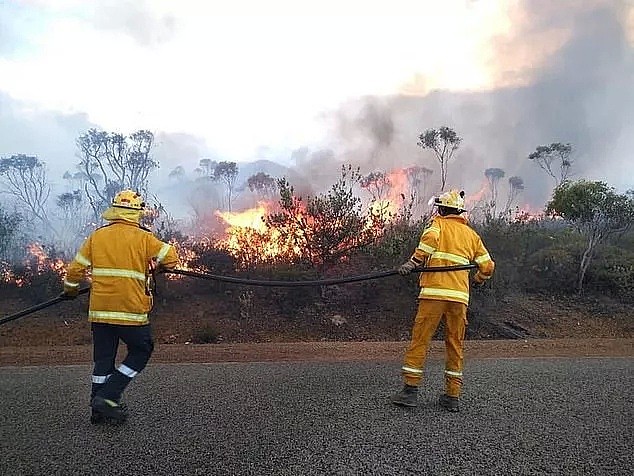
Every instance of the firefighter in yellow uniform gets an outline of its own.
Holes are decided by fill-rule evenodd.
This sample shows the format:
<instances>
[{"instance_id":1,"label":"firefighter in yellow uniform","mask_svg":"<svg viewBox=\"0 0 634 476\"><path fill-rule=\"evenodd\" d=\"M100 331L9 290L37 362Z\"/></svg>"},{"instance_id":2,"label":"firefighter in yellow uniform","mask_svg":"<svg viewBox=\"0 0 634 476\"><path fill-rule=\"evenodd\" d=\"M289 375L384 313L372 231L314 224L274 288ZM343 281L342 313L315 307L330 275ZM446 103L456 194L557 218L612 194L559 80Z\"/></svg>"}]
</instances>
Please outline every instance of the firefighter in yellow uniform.
<instances>
[{"instance_id":1,"label":"firefighter in yellow uniform","mask_svg":"<svg viewBox=\"0 0 634 476\"><path fill-rule=\"evenodd\" d=\"M94 231L85 241L68 267L64 283L64 295L69 298L77 297L80 282L90 268L91 286L88 317L91 324L94 364L91 395L92 423L100 423L105 421L124 422L128 414L120 403L121 396L131 380L144 369L153 351L153 342L148 315L152 307L151 270L155 267L160 270L174 268L178 262L177 254L173 246L159 240L148 230L138 225L145 205L140 195L132 190L124 190L116 195L111 206L101 216L110 223ZM115 361L119 340L127 345L127 355L115 370Z\"/></svg>"},{"instance_id":2,"label":"firefighter in yellow uniform","mask_svg":"<svg viewBox=\"0 0 634 476\"><path fill-rule=\"evenodd\" d=\"M444 317L446 357L445 370L445 393L440 396L439 403L445 410L459 412L459 398L462 386L463 356L463 343L467 321L467 308L469 301L469 270L447 272L421 273L418 309L413 326L410 344L406 352L402 369L405 387L390 399L396 405L412 407L416 406L418 389L422 379L425 359L432 338L440 322ZM493 275L494 263L480 237L468 224L466 218L460 215L464 212L464 192L450 191L435 198L434 202L439 212L423 232L418 245L410 259L399 268L399 273L404 276L421 266L437 267L475 263L478 268L473 281L480 285Z\"/></svg>"}]
</instances>

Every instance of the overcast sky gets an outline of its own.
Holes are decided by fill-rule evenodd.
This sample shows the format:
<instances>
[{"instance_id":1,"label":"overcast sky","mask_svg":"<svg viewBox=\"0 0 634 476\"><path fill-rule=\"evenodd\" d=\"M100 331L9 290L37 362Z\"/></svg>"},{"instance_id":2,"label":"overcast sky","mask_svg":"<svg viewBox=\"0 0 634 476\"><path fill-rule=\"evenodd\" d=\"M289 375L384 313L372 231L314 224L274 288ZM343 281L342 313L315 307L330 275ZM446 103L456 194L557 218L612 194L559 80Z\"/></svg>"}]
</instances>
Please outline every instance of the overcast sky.
<instances>
[{"instance_id":1,"label":"overcast sky","mask_svg":"<svg viewBox=\"0 0 634 476\"><path fill-rule=\"evenodd\" d=\"M291 151L301 146L349 151L356 144L340 119L371 98L381 106L374 111L394 129L389 154L372 166L408 165L416 151L416 135L427 127L454 126L464 137L464 154L481 167L505 167L509 176L526 170L526 156L538 145L555 141L570 142L578 148L579 173L622 187L633 187L634 105L634 4L626 0L436 0L347 1L235 0L228 1L168 0L0 0L0 157L16 153L38 154L55 171L73 166L74 140L90 126L127 133L140 128L151 130L171 146L160 158L167 169L213 152L225 160L250 161L268 149L276 160L289 161Z\"/></svg>"}]
</instances>

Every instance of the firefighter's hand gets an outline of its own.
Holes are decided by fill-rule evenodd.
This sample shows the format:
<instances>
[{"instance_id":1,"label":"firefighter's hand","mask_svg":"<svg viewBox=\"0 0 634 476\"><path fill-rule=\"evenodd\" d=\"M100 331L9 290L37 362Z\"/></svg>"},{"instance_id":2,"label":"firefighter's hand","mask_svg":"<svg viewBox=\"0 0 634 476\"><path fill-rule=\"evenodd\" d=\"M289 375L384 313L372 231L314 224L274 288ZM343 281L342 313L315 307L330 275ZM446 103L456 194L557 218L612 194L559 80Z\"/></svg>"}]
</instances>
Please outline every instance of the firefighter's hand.
<instances>
[{"instance_id":1,"label":"firefighter's hand","mask_svg":"<svg viewBox=\"0 0 634 476\"><path fill-rule=\"evenodd\" d=\"M412 260L408 260L407 262L401 265L398 269L398 273L403 276L405 276L409 274L415 269L417 265Z\"/></svg>"},{"instance_id":2,"label":"firefighter's hand","mask_svg":"<svg viewBox=\"0 0 634 476\"><path fill-rule=\"evenodd\" d=\"M478 286L482 286L487 281L478 273L474 276L473 280L474 284Z\"/></svg>"},{"instance_id":3,"label":"firefighter's hand","mask_svg":"<svg viewBox=\"0 0 634 476\"><path fill-rule=\"evenodd\" d=\"M65 299L74 299L78 296L79 292L79 286L71 286L65 285L64 290L61 296Z\"/></svg>"}]
</instances>

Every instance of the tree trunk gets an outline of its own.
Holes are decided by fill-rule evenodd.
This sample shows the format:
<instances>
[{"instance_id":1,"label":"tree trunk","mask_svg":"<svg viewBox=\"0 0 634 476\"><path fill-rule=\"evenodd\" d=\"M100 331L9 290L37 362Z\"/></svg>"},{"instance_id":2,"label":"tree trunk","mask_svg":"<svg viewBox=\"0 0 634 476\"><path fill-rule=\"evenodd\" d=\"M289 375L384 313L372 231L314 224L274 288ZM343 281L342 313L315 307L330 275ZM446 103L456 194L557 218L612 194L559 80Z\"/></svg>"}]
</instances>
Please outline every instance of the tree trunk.
<instances>
[{"instance_id":1,"label":"tree trunk","mask_svg":"<svg viewBox=\"0 0 634 476\"><path fill-rule=\"evenodd\" d=\"M441 192L444 191L446 185L447 169L447 164L443 161L441 159Z\"/></svg>"},{"instance_id":2,"label":"tree trunk","mask_svg":"<svg viewBox=\"0 0 634 476\"><path fill-rule=\"evenodd\" d=\"M577 286L577 293L582 295L584 278L588 267L590 263L595 246L595 242L592 238L588 243L587 247L582 256L580 265Z\"/></svg>"}]
</instances>

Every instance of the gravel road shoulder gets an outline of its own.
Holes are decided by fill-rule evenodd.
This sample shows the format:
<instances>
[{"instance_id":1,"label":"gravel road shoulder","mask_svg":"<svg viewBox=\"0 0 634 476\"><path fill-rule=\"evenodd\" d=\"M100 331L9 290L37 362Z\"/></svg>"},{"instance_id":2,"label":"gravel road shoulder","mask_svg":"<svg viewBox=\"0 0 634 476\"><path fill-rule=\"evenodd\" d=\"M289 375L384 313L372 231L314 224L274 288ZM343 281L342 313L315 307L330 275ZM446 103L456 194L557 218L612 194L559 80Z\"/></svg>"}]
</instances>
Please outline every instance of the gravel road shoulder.
<instances>
[{"instance_id":1,"label":"gravel road shoulder","mask_svg":"<svg viewBox=\"0 0 634 476\"><path fill-rule=\"evenodd\" d=\"M407 346L407 342L336 342L322 341L318 342L220 344L190 345L180 344L159 344L156 348L151 362L166 363L249 362L320 361L400 361ZM634 357L634 338L594 338L589 339L540 339L518 340L479 340L467 341L465 345L466 358L515 358L538 357ZM71 346L28 346L0 348L0 366L55 365L66 365L91 363L91 345ZM430 351L429 358L442 358L445 344L441 341L433 341Z\"/></svg>"}]
</instances>

